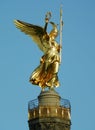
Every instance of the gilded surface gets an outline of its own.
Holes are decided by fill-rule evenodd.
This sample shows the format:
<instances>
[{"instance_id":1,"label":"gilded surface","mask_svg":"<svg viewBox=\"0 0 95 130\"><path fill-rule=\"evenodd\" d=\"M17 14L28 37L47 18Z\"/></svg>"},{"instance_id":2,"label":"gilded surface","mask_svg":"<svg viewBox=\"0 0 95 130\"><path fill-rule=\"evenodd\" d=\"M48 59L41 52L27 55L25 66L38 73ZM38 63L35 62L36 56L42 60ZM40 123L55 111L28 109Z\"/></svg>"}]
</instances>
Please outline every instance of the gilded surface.
<instances>
[{"instance_id":1,"label":"gilded surface","mask_svg":"<svg viewBox=\"0 0 95 130\"><path fill-rule=\"evenodd\" d=\"M62 118L67 120L71 120L70 114L70 110L71 109L62 107L54 106L40 106L40 107L32 109L33 110L28 110L28 118L29 120L34 118L43 117L57 117Z\"/></svg>"},{"instance_id":2,"label":"gilded surface","mask_svg":"<svg viewBox=\"0 0 95 130\"><path fill-rule=\"evenodd\" d=\"M49 21L51 17L51 13L49 11L46 15L45 20L45 25L46 26L42 27L28 23L19 20L15 20L14 22L17 28L18 28L23 32L28 35L31 36L33 41L37 44L41 51L43 51L44 55L42 56L40 60L40 64L32 73L30 77L30 81L32 84L40 86L43 89L47 87L51 88L58 87L59 85L58 74L60 62L60 46L55 40L58 35L58 31L57 26L54 22L49 22ZM47 28L48 24L51 24L53 28L50 32L50 33L47 32Z\"/></svg>"}]
</instances>

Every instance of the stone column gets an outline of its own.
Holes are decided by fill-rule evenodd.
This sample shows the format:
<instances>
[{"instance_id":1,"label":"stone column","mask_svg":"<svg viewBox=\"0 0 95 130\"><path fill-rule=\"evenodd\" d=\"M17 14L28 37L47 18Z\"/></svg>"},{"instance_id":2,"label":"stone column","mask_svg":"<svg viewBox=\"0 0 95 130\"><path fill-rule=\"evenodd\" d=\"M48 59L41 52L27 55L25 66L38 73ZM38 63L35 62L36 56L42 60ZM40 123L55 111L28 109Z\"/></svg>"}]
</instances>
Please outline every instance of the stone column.
<instances>
[{"instance_id":1,"label":"stone column","mask_svg":"<svg viewBox=\"0 0 95 130\"><path fill-rule=\"evenodd\" d=\"M28 125L29 123L29 130L70 130L71 121L70 118L70 108L66 108L63 106L61 106L60 100L61 98L58 93L54 90L47 90L49 91L45 91L41 92L39 96L38 97L38 106L34 108L29 108L28 112L29 116Z\"/></svg>"}]
</instances>

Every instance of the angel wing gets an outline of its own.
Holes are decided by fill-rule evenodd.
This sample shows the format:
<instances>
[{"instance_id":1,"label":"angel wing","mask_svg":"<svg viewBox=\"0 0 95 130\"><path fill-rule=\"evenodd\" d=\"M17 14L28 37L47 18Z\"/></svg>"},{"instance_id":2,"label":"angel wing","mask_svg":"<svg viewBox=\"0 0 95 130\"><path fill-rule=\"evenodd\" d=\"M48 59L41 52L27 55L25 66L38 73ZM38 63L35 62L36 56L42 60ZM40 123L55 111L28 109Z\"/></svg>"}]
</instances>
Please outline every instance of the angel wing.
<instances>
[{"instance_id":1,"label":"angel wing","mask_svg":"<svg viewBox=\"0 0 95 130\"><path fill-rule=\"evenodd\" d=\"M21 30L23 32L31 37L32 37L32 39L44 53L46 49L44 41L48 40L47 41L49 40L49 36L47 32L46 31L47 27L47 23L46 23L44 28L40 26L35 25L28 23L18 20L14 20L14 22L17 28ZM46 40L43 40L44 39Z\"/></svg>"}]
</instances>

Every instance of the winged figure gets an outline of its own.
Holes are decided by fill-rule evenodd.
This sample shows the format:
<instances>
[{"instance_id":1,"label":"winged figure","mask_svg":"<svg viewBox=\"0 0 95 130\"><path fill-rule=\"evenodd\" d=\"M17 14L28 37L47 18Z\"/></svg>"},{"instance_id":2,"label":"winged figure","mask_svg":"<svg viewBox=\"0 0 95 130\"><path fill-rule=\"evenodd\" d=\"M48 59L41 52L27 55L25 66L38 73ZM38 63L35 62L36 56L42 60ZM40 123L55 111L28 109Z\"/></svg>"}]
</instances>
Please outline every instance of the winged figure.
<instances>
[{"instance_id":1,"label":"winged figure","mask_svg":"<svg viewBox=\"0 0 95 130\"><path fill-rule=\"evenodd\" d=\"M17 28L21 30L23 32L31 37L33 41L37 44L41 51L43 51L44 55L42 56L40 60L40 64L32 73L30 77L30 81L32 84L40 86L42 89L43 90L45 89L43 88L49 87L50 89L59 86L58 73L60 62L60 55L59 57L60 50L60 46L55 40L58 35L58 31L57 26L54 22L49 22L49 19L51 18L46 17L45 20L45 26L43 27L36 25L28 23L18 20L14 20L14 22ZM49 34L47 31L48 22L49 23L52 25L53 29L52 29Z\"/></svg>"}]
</instances>

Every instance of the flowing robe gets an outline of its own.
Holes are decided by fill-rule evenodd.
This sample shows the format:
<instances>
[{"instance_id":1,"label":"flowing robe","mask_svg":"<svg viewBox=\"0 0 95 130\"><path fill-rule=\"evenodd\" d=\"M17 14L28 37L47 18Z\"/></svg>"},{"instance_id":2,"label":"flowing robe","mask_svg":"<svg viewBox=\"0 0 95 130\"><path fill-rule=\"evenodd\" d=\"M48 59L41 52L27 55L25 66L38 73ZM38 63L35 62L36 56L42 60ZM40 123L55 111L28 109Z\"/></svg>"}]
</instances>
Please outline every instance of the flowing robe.
<instances>
[{"instance_id":1,"label":"flowing robe","mask_svg":"<svg viewBox=\"0 0 95 130\"><path fill-rule=\"evenodd\" d=\"M47 52L41 57L40 64L33 72L30 77L30 82L35 85L39 85L42 89L47 87L51 88L53 87L57 87L59 86L59 82L57 74L59 69L60 59L58 48L58 46L57 42L53 41L50 47L51 48L48 48Z\"/></svg>"}]
</instances>

